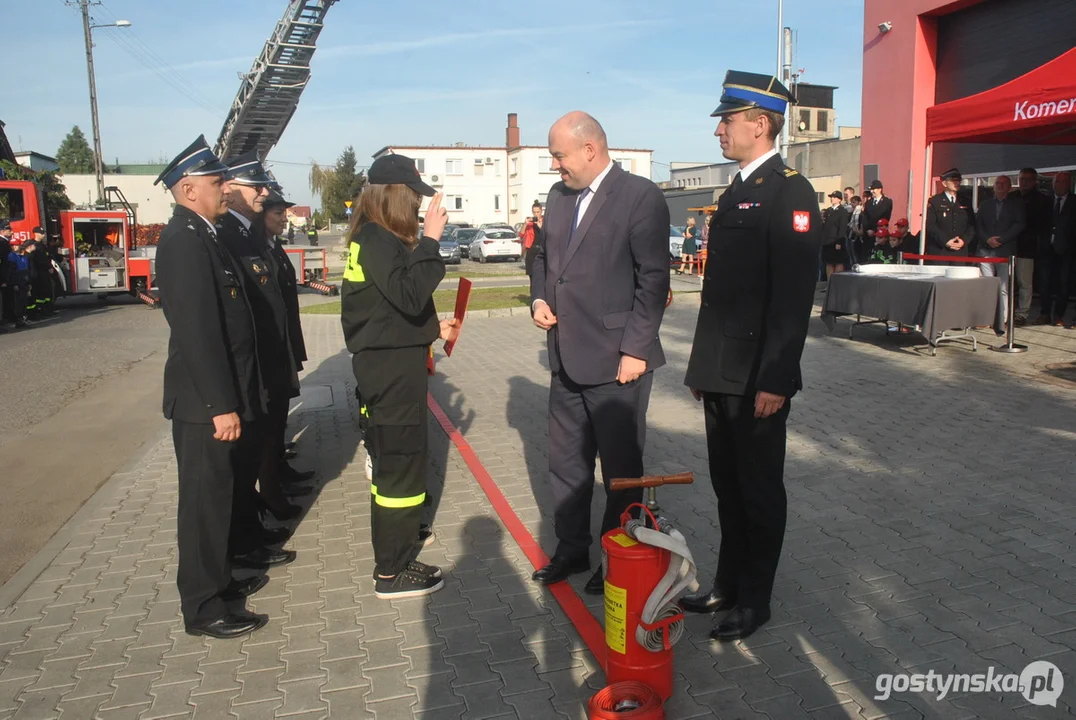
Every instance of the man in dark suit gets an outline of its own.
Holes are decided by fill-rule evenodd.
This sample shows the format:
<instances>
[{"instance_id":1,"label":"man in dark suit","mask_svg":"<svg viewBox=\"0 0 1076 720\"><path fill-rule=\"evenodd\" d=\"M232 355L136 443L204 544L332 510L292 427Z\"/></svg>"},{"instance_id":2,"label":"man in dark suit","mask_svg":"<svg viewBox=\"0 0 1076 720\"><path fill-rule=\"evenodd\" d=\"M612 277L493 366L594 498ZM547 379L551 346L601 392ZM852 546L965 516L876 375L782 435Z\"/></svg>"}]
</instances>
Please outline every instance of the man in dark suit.
<instances>
[{"instance_id":1,"label":"man in dark suit","mask_svg":"<svg viewBox=\"0 0 1076 720\"><path fill-rule=\"evenodd\" d=\"M711 637L723 641L745 638L770 619L770 597L783 542L787 510L783 472L790 399L802 386L799 362L806 338L815 289L814 265L821 243L821 219L814 190L808 180L784 164L774 147L791 93L771 76L729 70L720 104L713 114L721 118L716 131L724 157L739 162L740 172L719 200L710 228L710 258L685 383L704 406L710 473L717 500L721 535L718 567L713 587L680 600L685 610L696 612L731 611L712 628Z\"/></svg>"},{"instance_id":2,"label":"man in dark suit","mask_svg":"<svg viewBox=\"0 0 1076 720\"><path fill-rule=\"evenodd\" d=\"M1011 194L1012 186L1010 178L1004 175L996 178L994 184L994 196L985 200L976 214L976 235L979 239L975 256L986 258L1007 258L1015 256L1018 239L1025 226L1024 204L1019 198ZM982 263L979 268L984 277L999 277L1002 284L1002 297L1005 316L1007 322L1008 302L1009 268L1007 264L991 263Z\"/></svg>"},{"instance_id":3,"label":"man in dark suit","mask_svg":"<svg viewBox=\"0 0 1076 720\"><path fill-rule=\"evenodd\" d=\"M887 222L891 220L893 205L892 199L884 195L884 188L882 182L876 179L871 182L869 186L871 197L865 201L861 218L862 240L854 244L856 260L858 264L866 264L877 244L875 236L878 228L878 222L883 219Z\"/></svg>"},{"instance_id":4,"label":"man in dark suit","mask_svg":"<svg viewBox=\"0 0 1076 720\"><path fill-rule=\"evenodd\" d=\"M600 124L586 113L572 112L555 122L548 135L553 167L563 178L549 192L541 242L536 253L531 276L532 314L536 325L547 332L551 383L549 401L549 469L558 546L550 563L536 572L532 579L548 585L589 569L590 515L596 455L600 455L607 500L600 533L618 527L621 515L630 504L641 500L641 490L610 492L607 483L613 478L642 476L646 418L654 371L666 362L658 335L669 290L668 241L669 212L661 191L648 179L627 173L610 159L606 135ZM604 587L600 566L585 586L586 592L600 595Z\"/></svg>"},{"instance_id":5,"label":"man in dark suit","mask_svg":"<svg viewBox=\"0 0 1076 720\"><path fill-rule=\"evenodd\" d=\"M1015 321L1017 326L1026 325L1032 301L1033 279L1035 275L1035 266L1040 247L1045 245L1049 238L1052 207L1049 198L1038 189L1038 171L1029 167L1021 170L1019 176L1019 197L1024 206L1025 214L1025 226L1017 241L1016 272L1016 282L1018 295L1015 311Z\"/></svg>"},{"instance_id":6,"label":"man in dark suit","mask_svg":"<svg viewBox=\"0 0 1076 720\"><path fill-rule=\"evenodd\" d=\"M240 637L264 626L268 618L244 611L230 611L224 603L253 594L267 583L264 575L239 582L232 580L228 548L234 479L238 462L238 442L265 408L256 354L254 323L236 262L219 242L214 222L227 211L222 175L228 170L209 149L203 136L177 156L156 180L171 191L176 203L173 217L161 234L155 263L163 313L170 327L169 348L164 373L164 416L171 420L178 467L179 502L177 524L179 563L177 582L186 632L218 638Z\"/></svg>"},{"instance_id":7,"label":"man in dark suit","mask_svg":"<svg viewBox=\"0 0 1076 720\"><path fill-rule=\"evenodd\" d=\"M975 239L975 221L972 207L958 196L962 178L959 169L953 168L940 175L944 191L931 197L928 202L926 223L928 254L958 257L968 257L972 244ZM957 262L950 264L962 266L966 263Z\"/></svg>"},{"instance_id":8,"label":"man in dark suit","mask_svg":"<svg viewBox=\"0 0 1076 720\"><path fill-rule=\"evenodd\" d=\"M1050 225L1039 254L1043 292L1041 296L1041 315L1035 324L1049 324L1062 328L1067 307L1073 263L1073 256L1076 251L1076 204L1071 189L1071 175L1067 172L1059 172L1054 176L1053 187L1054 193L1049 198L1051 204Z\"/></svg>"}]
</instances>

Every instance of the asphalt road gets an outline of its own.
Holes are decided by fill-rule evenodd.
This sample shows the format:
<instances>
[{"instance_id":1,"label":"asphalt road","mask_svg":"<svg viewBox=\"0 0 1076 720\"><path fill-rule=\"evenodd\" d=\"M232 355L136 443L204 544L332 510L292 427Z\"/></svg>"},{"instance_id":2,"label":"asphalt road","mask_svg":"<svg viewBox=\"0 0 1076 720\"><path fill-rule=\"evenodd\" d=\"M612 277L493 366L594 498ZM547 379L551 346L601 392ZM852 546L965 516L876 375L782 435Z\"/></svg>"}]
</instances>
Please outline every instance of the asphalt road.
<instances>
[{"instance_id":1,"label":"asphalt road","mask_svg":"<svg viewBox=\"0 0 1076 720\"><path fill-rule=\"evenodd\" d=\"M163 314L125 296L102 303L90 298L63 299L60 314L29 329L0 335L0 494L0 584L6 581L43 546L113 473L130 463L143 447L157 439L167 426L161 414L161 380L168 333Z\"/></svg>"}]
</instances>

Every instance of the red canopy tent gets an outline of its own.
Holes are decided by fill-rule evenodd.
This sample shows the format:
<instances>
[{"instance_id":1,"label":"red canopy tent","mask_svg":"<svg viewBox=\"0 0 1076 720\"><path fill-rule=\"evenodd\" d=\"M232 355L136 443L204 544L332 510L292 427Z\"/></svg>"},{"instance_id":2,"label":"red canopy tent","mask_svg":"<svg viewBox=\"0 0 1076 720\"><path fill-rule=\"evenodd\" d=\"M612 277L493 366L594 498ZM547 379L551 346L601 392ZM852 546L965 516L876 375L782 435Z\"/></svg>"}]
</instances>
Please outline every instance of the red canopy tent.
<instances>
[{"instance_id":1,"label":"red canopy tent","mask_svg":"<svg viewBox=\"0 0 1076 720\"><path fill-rule=\"evenodd\" d=\"M927 147L924 172L923 227L920 242L920 254L925 252L925 220L932 178L931 167L933 144L939 142L1056 145L1076 145L1076 47L1026 74L1004 84L978 94L928 108L926 132Z\"/></svg>"}]
</instances>

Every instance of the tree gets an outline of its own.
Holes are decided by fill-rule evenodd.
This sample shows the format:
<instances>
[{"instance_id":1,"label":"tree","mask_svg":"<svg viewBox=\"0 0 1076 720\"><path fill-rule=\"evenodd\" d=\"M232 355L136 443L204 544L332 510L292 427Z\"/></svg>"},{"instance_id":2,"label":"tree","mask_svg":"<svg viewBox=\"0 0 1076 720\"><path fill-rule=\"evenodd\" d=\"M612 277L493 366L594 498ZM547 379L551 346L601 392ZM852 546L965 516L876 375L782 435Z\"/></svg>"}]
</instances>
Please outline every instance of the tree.
<instances>
[{"instance_id":1,"label":"tree","mask_svg":"<svg viewBox=\"0 0 1076 720\"><path fill-rule=\"evenodd\" d=\"M72 130L64 139L57 152L56 158L62 174L91 174L95 172L94 161L94 154L79 126L74 126Z\"/></svg>"},{"instance_id":2,"label":"tree","mask_svg":"<svg viewBox=\"0 0 1076 720\"><path fill-rule=\"evenodd\" d=\"M312 164L309 179L310 190L321 195L322 205L322 213L333 221L342 222L347 219L345 202L354 199L365 185L366 179L364 172L357 170L357 160L353 146L348 146L341 154L334 166L330 168L322 167L316 163Z\"/></svg>"}]
</instances>

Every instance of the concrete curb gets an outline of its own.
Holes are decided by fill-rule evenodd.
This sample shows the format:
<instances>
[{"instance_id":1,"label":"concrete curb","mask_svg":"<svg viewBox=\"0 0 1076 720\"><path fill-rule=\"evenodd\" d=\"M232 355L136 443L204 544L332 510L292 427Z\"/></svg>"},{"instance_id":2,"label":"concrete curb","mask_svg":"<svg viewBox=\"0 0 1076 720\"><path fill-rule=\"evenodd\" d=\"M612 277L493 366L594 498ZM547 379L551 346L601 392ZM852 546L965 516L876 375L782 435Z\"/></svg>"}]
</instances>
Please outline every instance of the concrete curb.
<instances>
[{"instance_id":1,"label":"concrete curb","mask_svg":"<svg viewBox=\"0 0 1076 720\"><path fill-rule=\"evenodd\" d=\"M0 616L19 599L41 574L50 566L52 562L67 546L76 533L76 529L110 499L114 497L123 483L121 476L144 464L159 444L171 434L170 427L143 445L132 460L116 471L63 525L42 548L5 583L0 588Z\"/></svg>"}]
</instances>

